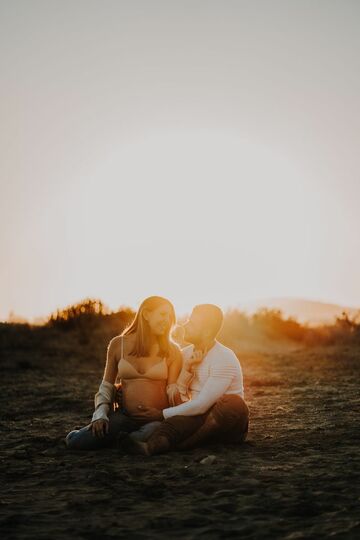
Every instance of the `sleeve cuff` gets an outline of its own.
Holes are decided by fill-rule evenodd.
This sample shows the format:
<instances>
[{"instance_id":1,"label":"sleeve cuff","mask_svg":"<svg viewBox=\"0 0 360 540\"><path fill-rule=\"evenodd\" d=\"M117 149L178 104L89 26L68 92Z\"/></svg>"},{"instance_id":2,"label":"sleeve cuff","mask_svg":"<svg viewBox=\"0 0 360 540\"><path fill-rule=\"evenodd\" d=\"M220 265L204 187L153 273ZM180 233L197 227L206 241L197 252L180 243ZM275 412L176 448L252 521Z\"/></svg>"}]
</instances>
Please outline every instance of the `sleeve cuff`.
<instances>
[{"instance_id":1,"label":"sleeve cuff","mask_svg":"<svg viewBox=\"0 0 360 540\"><path fill-rule=\"evenodd\" d=\"M171 414L171 410L175 408L176 407L169 407L171 408L163 409L162 414L163 412L163 416L165 420L171 417L172 416Z\"/></svg>"},{"instance_id":2,"label":"sleeve cuff","mask_svg":"<svg viewBox=\"0 0 360 540\"><path fill-rule=\"evenodd\" d=\"M91 421L93 422L97 420L102 419L109 421L108 414L110 408L108 404L102 403L104 404L99 405L94 412Z\"/></svg>"}]
</instances>

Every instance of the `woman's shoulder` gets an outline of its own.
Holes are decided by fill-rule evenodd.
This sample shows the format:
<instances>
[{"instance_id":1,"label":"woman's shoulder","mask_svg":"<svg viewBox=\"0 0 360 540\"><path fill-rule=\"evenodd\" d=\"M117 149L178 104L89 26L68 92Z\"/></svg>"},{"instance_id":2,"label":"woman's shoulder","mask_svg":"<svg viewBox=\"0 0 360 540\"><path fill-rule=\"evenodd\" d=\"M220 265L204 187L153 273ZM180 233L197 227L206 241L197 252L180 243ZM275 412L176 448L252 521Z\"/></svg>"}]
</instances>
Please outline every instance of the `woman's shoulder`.
<instances>
[{"instance_id":1,"label":"woman's shoulder","mask_svg":"<svg viewBox=\"0 0 360 540\"><path fill-rule=\"evenodd\" d=\"M122 341L123 343L124 351L125 355L131 347L132 349L132 347L134 343L135 336L134 334L124 335L120 334L116 336L115 336L110 340L109 344L109 348L113 349L116 355L120 354L122 345Z\"/></svg>"},{"instance_id":2,"label":"woman's shoulder","mask_svg":"<svg viewBox=\"0 0 360 540\"><path fill-rule=\"evenodd\" d=\"M174 353L181 352L181 348L180 347L177 343L173 341L169 341L169 347L171 352L176 352Z\"/></svg>"},{"instance_id":3,"label":"woman's shoulder","mask_svg":"<svg viewBox=\"0 0 360 540\"><path fill-rule=\"evenodd\" d=\"M120 335L112 337L109 342L107 347L109 356L112 357L116 358L118 355L119 350L120 352L121 342L121 337Z\"/></svg>"},{"instance_id":4,"label":"woman's shoulder","mask_svg":"<svg viewBox=\"0 0 360 540\"><path fill-rule=\"evenodd\" d=\"M175 359L181 360L182 358L181 349L177 343L170 341L169 346L169 350L170 354L169 357L170 361L177 360Z\"/></svg>"}]
</instances>

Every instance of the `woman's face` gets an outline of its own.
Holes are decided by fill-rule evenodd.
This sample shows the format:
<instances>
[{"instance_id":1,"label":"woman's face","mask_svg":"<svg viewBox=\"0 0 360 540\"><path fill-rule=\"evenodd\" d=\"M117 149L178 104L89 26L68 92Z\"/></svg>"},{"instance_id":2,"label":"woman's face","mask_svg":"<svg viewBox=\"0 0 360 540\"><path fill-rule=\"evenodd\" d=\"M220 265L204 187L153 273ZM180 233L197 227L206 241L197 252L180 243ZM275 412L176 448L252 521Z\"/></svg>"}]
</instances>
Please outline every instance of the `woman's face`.
<instances>
[{"instance_id":1,"label":"woman's face","mask_svg":"<svg viewBox=\"0 0 360 540\"><path fill-rule=\"evenodd\" d=\"M164 304L151 311L145 309L143 314L144 318L148 323L151 330L153 334L158 335L162 335L170 329L172 322L172 310L170 306L166 304Z\"/></svg>"}]
</instances>

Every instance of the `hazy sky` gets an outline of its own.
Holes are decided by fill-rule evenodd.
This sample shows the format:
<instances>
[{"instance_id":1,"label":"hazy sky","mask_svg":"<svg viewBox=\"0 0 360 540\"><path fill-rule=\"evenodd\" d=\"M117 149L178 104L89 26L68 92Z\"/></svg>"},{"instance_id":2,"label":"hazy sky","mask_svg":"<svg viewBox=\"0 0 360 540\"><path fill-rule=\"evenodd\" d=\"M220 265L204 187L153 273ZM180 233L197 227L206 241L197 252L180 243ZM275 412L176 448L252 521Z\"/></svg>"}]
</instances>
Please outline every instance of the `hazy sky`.
<instances>
[{"instance_id":1,"label":"hazy sky","mask_svg":"<svg viewBox=\"0 0 360 540\"><path fill-rule=\"evenodd\" d=\"M0 0L0 250L0 319L8 316L10 310L27 317L40 316L87 296L100 297L112 308L125 304L135 307L146 295L161 294L170 298L180 312L199 302L208 301L227 306L269 296L295 296L360 306L360 2L353 0L216 1Z\"/></svg>"}]
</instances>

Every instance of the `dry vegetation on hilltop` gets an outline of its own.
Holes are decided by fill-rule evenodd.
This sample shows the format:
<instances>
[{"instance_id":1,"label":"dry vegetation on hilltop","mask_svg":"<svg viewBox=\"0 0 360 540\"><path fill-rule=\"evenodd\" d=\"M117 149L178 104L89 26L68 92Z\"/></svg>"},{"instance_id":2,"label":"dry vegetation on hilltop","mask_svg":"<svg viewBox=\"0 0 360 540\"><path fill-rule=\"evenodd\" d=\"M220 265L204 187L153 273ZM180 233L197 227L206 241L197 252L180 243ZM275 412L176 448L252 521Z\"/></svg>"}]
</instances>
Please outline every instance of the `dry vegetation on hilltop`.
<instances>
[{"instance_id":1,"label":"dry vegetation on hilltop","mask_svg":"<svg viewBox=\"0 0 360 540\"><path fill-rule=\"evenodd\" d=\"M0 350L3 361L16 358L25 365L34 361L44 353L55 360L66 357L73 357L78 362L86 361L88 363L103 361L107 344L112 337L120 333L133 317L135 312L130 308L122 308L115 312L110 312L99 299L86 299L78 303L59 310L50 315L47 321L42 326L35 326L25 323L0 323ZM295 347L303 346L308 347L342 344L360 344L360 323L358 319L349 317L345 313L332 324L315 327L304 325L291 318L284 318L281 311L263 309L251 316L237 310L231 310L225 313L225 322L219 338L221 342L239 352L246 350L263 350L276 345L286 344ZM23 354L31 350L31 355ZM176 340L176 329L173 336Z\"/></svg>"}]
</instances>

